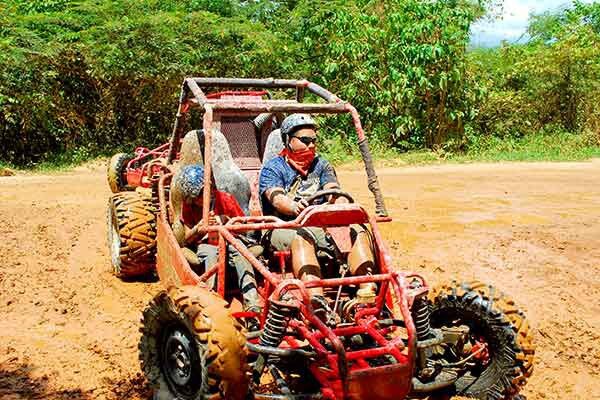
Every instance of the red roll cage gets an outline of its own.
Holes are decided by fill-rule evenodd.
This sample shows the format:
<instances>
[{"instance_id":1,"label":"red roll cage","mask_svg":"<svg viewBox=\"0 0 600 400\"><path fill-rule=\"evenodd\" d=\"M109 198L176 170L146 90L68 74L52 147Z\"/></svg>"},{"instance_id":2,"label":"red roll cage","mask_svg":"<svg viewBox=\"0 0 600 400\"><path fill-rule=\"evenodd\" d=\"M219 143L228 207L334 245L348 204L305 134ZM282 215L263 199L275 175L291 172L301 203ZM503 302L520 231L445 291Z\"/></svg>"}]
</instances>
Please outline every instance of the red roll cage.
<instances>
[{"instance_id":1,"label":"red roll cage","mask_svg":"<svg viewBox=\"0 0 600 400\"><path fill-rule=\"evenodd\" d=\"M375 199L375 216L369 216L364 208L356 204L331 204L308 207L292 221L284 221L274 216L249 216L232 218L226 224L216 225L209 224L210 189L213 184L212 179L206 179L203 194L203 215L201 224L197 228L199 233L218 235L219 258L217 263L199 276L192 269L186 260L171 229L170 218L171 213L167 189L173 174L166 172L160 176L158 183L158 197L160 210L157 222L157 270L160 278L166 286L196 285L204 283L213 275L217 274L217 292L224 298L226 294L226 248L228 243L241 253L264 279L264 286L260 290L262 296L270 301L276 300L283 291L292 288L298 291L302 300L299 305L302 314L316 329L315 333L301 322L293 322L293 328L312 344L332 372L326 373L315 367L312 371L321 384L323 398L338 399L347 397L360 398L368 388L368 382L375 377L386 377L382 390L402 396L408 392L415 358L416 333L410 310L413 298L428 289L424 279L418 275L393 271L390 256L376 223L390 221L374 169L368 143L356 109L320 86L305 80L190 78L183 81L178 111L168 149L167 164L171 164L179 152L186 119L191 109L196 107L203 113L205 177L212 177L212 132L223 116L255 116L261 113L279 113L294 112L336 114L349 113L355 127L370 189ZM348 226L352 224L369 224L372 231L379 275L346 277L305 282L285 278L285 262L283 256L279 259L282 274L269 269L235 235L247 231L313 226L324 227ZM374 305L358 313L356 326L332 329L324 325L311 311L306 290L311 287L338 287L344 285L356 285L365 282L378 282L381 286ZM384 339L385 328L375 328L373 323L385 305L398 310L404 322L407 338ZM363 332L375 338L377 346L367 350L346 351L339 337ZM246 96L239 88L266 89L295 89L295 100L264 99L255 91ZM397 360L396 364L375 368L369 367L365 360L388 353ZM306 91L322 99L326 103L302 103ZM336 350L330 352L318 343L321 338L328 338ZM205 94L202 87L232 89L218 94ZM411 290L410 283L415 278L422 283L419 292ZM291 338L286 338L288 345L293 348L299 345Z\"/></svg>"}]
</instances>

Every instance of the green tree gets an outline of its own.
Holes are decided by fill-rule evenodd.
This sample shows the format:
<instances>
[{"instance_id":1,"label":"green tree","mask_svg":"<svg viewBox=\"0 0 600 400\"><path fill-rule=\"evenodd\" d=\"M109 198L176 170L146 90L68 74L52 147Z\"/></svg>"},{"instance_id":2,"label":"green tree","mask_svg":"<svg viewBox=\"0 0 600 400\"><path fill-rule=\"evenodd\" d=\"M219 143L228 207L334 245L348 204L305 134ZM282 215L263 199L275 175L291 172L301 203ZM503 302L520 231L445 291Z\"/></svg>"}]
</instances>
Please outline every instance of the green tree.
<instances>
[{"instance_id":1,"label":"green tree","mask_svg":"<svg viewBox=\"0 0 600 400\"><path fill-rule=\"evenodd\" d=\"M532 16L528 30L532 40L522 45L506 45L498 49L474 52L470 57L473 73L482 78L482 83L487 89L488 95L479 110L475 130L489 134L519 136L539 131L557 129L575 133L585 131L598 132L600 115L598 107L600 83L600 32L599 28L600 4L585 4L575 1L572 6L559 11Z\"/></svg>"},{"instance_id":2,"label":"green tree","mask_svg":"<svg viewBox=\"0 0 600 400\"><path fill-rule=\"evenodd\" d=\"M400 148L433 147L441 144L450 136L462 136L464 120L471 117L472 81L466 76L465 53L469 38L469 29L472 22L482 14L483 4L457 1L438 1L424 2L416 0L333 2L302 0L295 6L285 26L291 34L294 50L298 55L294 59L299 71L317 80L356 105L361 112L366 123L380 140Z\"/></svg>"}]
</instances>

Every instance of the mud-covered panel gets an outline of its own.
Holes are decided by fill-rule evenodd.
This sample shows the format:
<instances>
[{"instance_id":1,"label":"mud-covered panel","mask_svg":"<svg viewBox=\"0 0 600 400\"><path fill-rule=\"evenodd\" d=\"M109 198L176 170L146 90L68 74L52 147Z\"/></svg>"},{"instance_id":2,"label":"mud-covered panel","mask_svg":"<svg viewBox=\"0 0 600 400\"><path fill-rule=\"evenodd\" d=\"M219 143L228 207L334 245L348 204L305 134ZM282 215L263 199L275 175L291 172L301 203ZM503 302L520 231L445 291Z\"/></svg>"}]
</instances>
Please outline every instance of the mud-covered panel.
<instances>
[{"instance_id":1,"label":"mud-covered panel","mask_svg":"<svg viewBox=\"0 0 600 400\"><path fill-rule=\"evenodd\" d=\"M161 281L165 287L187 285L194 285L199 283L199 277L194 273L185 259L181 250L173 234L169 225L160 218L157 224L157 271Z\"/></svg>"}]
</instances>

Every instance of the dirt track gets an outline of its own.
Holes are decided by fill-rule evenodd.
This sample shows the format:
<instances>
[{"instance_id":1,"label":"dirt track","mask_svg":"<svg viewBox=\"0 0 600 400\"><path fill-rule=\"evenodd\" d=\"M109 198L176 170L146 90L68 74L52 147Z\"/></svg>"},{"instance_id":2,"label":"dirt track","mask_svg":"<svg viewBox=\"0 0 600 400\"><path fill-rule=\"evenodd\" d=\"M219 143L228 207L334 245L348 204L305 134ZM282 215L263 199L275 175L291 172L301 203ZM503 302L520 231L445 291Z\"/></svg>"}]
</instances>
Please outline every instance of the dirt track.
<instances>
[{"instance_id":1,"label":"dirt track","mask_svg":"<svg viewBox=\"0 0 600 400\"><path fill-rule=\"evenodd\" d=\"M537 367L524 393L531 399L600 399L600 192L600 160L589 163L454 165L380 170L381 183L395 221L383 228L398 267L419 271L433 283L453 278L486 280L500 287L522 305L535 329L537 344ZM105 204L109 193L102 168L49 176L20 176L0 178L0 399L150 399L137 363L138 323L141 309L158 289L159 283L124 283L110 276L105 236ZM342 185L353 194L362 192L363 174L355 171L340 171ZM363 204L371 199L365 194L358 197Z\"/></svg>"}]
</instances>

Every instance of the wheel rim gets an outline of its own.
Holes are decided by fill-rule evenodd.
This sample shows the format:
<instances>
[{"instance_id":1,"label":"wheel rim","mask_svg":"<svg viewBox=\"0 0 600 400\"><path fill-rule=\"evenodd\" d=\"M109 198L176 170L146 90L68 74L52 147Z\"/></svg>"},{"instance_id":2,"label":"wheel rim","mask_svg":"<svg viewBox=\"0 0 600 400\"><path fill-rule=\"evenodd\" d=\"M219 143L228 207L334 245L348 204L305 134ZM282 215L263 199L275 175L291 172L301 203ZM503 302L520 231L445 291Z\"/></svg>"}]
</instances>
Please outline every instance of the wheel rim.
<instances>
[{"instance_id":1,"label":"wheel rim","mask_svg":"<svg viewBox=\"0 0 600 400\"><path fill-rule=\"evenodd\" d=\"M164 336L162 348L162 360L161 367L168 383L171 389L180 396L186 398L191 398L201 385L201 377L197 375L197 349L195 343L186 329L182 326L176 325L167 330Z\"/></svg>"},{"instance_id":2,"label":"wheel rim","mask_svg":"<svg viewBox=\"0 0 600 400\"><path fill-rule=\"evenodd\" d=\"M491 378L496 375L504 358L502 354L503 350L501 345L493 335L490 330L491 328L477 318L475 314L466 313L462 310L455 309L453 310L445 309L446 316L441 318L432 314L432 319L438 320L434 327L467 325L470 331L469 342L473 345L478 342L486 345L487 356L482 360L476 360L476 365L472 368L464 373L455 383L458 393L464 393L469 392L472 385L479 381Z\"/></svg>"},{"instance_id":3,"label":"wheel rim","mask_svg":"<svg viewBox=\"0 0 600 400\"><path fill-rule=\"evenodd\" d=\"M121 242L118 227L118 223L115 216L114 211L112 206L109 206L109 235L111 254L111 259L114 271L119 274L120 270L120 254Z\"/></svg>"}]
</instances>

